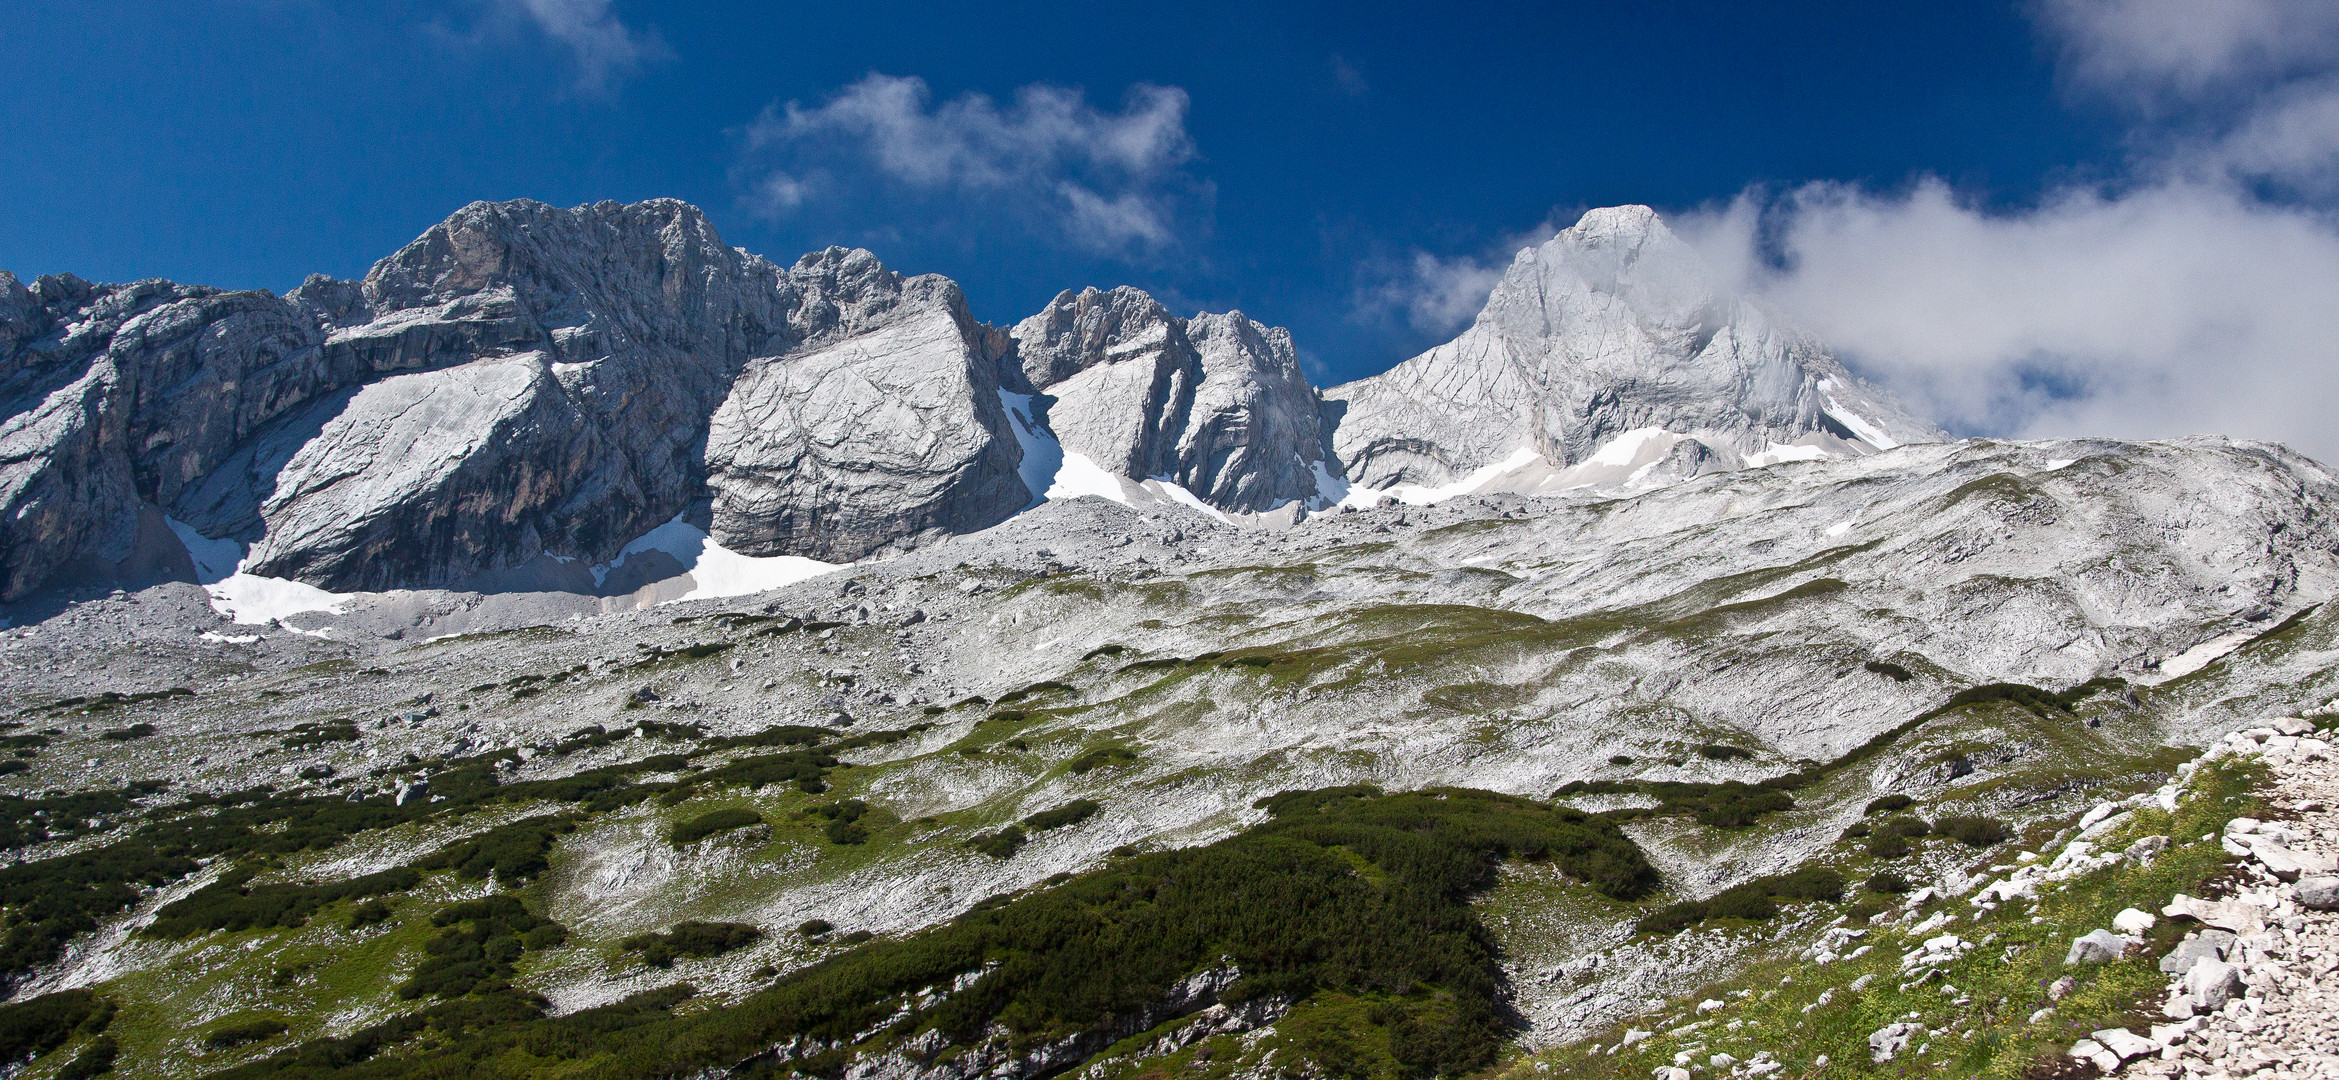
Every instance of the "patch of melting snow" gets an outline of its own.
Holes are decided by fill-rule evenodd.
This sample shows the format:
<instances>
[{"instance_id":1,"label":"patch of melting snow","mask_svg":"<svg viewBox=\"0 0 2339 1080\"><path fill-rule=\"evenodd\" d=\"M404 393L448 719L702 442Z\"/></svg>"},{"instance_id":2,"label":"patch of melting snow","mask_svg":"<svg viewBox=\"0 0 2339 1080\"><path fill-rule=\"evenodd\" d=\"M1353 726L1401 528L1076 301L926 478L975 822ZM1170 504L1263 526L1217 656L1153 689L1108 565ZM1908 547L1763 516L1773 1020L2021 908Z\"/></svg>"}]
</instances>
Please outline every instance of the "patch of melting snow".
<instances>
[{"instance_id":1,"label":"patch of melting snow","mask_svg":"<svg viewBox=\"0 0 2339 1080\"><path fill-rule=\"evenodd\" d=\"M1841 537L1849 533L1857 525L1856 521L1848 520L1833 524L1825 530L1825 535L1832 537Z\"/></svg>"},{"instance_id":2,"label":"patch of melting snow","mask_svg":"<svg viewBox=\"0 0 2339 1080\"><path fill-rule=\"evenodd\" d=\"M197 573L197 583L205 587L213 610L243 625L267 625L288 616L312 611L340 615L354 595L333 593L298 581L243 573L246 548L232 540L212 540L185 523L165 517L166 523L186 548Z\"/></svg>"},{"instance_id":3,"label":"patch of melting snow","mask_svg":"<svg viewBox=\"0 0 2339 1080\"><path fill-rule=\"evenodd\" d=\"M2257 630L2244 630L2227 634L2196 645L2160 664L2159 677L2153 684L2169 681L2198 671L2256 637Z\"/></svg>"},{"instance_id":4,"label":"patch of melting snow","mask_svg":"<svg viewBox=\"0 0 2339 1080\"><path fill-rule=\"evenodd\" d=\"M1385 496L1392 496L1409 505L1429 505L1453 497L1470 493L1510 473L1543 460L1543 455L1529 447L1521 447L1502 460L1480 468L1454 483L1433 488L1410 484L1400 484L1384 491L1357 489L1342 501L1369 508Z\"/></svg>"},{"instance_id":5,"label":"patch of melting snow","mask_svg":"<svg viewBox=\"0 0 2339 1080\"><path fill-rule=\"evenodd\" d=\"M212 631L206 631L199 635L199 640L231 644L251 644L260 640L260 635L225 635Z\"/></svg>"},{"instance_id":6,"label":"patch of melting snow","mask_svg":"<svg viewBox=\"0 0 2339 1080\"><path fill-rule=\"evenodd\" d=\"M1746 456L1745 460L1749 468L1758 468L1785 462L1819 460L1825 459L1828 455L1824 449L1816 446L1781 444L1773 442L1766 451Z\"/></svg>"},{"instance_id":7,"label":"patch of melting snow","mask_svg":"<svg viewBox=\"0 0 2339 1080\"><path fill-rule=\"evenodd\" d=\"M666 603L749 595L790 585L849 566L797 556L756 557L736 553L711 540L707 532L686 522L680 515L626 545L614 561L591 568L597 586L602 583L610 572L623 565L629 556L655 551L663 552L675 558L694 581L693 590Z\"/></svg>"}]
</instances>

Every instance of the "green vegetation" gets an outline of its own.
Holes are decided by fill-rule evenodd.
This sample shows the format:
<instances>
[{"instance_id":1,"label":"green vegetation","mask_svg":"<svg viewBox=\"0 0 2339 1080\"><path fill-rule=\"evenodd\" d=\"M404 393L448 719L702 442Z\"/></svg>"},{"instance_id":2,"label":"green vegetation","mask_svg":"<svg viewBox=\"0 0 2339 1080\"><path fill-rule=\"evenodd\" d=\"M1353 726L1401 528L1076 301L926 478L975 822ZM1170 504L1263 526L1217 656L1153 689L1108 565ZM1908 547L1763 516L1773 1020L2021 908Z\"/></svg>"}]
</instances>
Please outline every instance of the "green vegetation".
<instances>
[{"instance_id":1,"label":"green vegetation","mask_svg":"<svg viewBox=\"0 0 2339 1080\"><path fill-rule=\"evenodd\" d=\"M1864 665L1866 670L1892 679L1897 682L1907 682L1912 680L1913 676L1905 667L1888 661L1869 660Z\"/></svg>"},{"instance_id":2,"label":"green vegetation","mask_svg":"<svg viewBox=\"0 0 2339 1080\"><path fill-rule=\"evenodd\" d=\"M96 994L86 988L52 993L0 1006L0 1069L12 1069L65 1045L85 1025L101 1015L110 1019L110 1011Z\"/></svg>"},{"instance_id":3,"label":"green vegetation","mask_svg":"<svg viewBox=\"0 0 2339 1080\"><path fill-rule=\"evenodd\" d=\"M549 853L556 841L576 829L576 820L564 815L542 815L499 826L485 833L449 844L411 865L422 870L451 869L463 880L479 880L492 874L498 885L508 888L533 879L549 868Z\"/></svg>"},{"instance_id":4,"label":"green vegetation","mask_svg":"<svg viewBox=\"0 0 2339 1080\"><path fill-rule=\"evenodd\" d=\"M2037 901L1978 911L1957 900L1932 899L1861 939L1874 950L1818 968L1795 957L1792 942L1719 983L1698 987L1657 1018L1631 1021L1658 1034L1628 1046L1617 1046L1624 1026L1594 1035L1598 1054L1581 1045L1518 1057L1487 1080L1644 1080L1685 1051L1700 1061L1722 1052L1744 1061L1767 1051L1788 1076L1953 1075L1988 1080L2075 1076L2066 1049L2091 1030L2156 1023L2167 982L2154 963L2193 927L2183 920L2163 920L2148 932L2142 955L2107 964L2063 965L2071 939L2104 926L2123 908L2159 911L2176 892L2203 895L2234 866L2215 839L2228 819L2264 813L2251 792L2263 774L2256 762L2228 760L2201 768L2187 779L2188 796L2173 813L2148 804L2101 843L2113 850L2147 834L2176 837L2176 843L2147 862L2132 860L2044 888ZM1937 977L1912 977L1901 961L1922 937L1949 931L1978 946L1940 965ZM1924 1025L1926 1035L1885 1068L1871 1066L1867 1036L1885 1024L1906 1020ZM1942 910L1976 916L1947 928L1910 932ZM1701 1024L1685 1024L1700 1000L1725 1002ZM1896 876L1879 874L1869 887L1906 886ZM2068 975L2071 988L2050 998L2049 987ZM1880 914L1885 906L1871 901L1860 906Z\"/></svg>"},{"instance_id":5,"label":"green vegetation","mask_svg":"<svg viewBox=\"0 0 2339 1080\"><path fill-rule=\"evenodd\" d=\"M1002 860L1010 858L1027 842L1027 834L1020 826L1011 824L995 831L988 831L976 834L967 841L968 846L986 855Z\"/></svg>"},{"instance_id":6,"label":"green vegetation","mask_svg":"<svg viewBox=\"0 0 2339 1080\"><path fill-rule=\"evenodd\" d=\"M354 724L346 721L333 722L309 722L296 725L293 729L293 734L281 740L279 745L291 749L304 749L341 742L355 742L361 737Z\"/></svg>"},{"instance_id":7,"label":"green vegetation","mask_svg":"<svg viewBox=\"0 0 2339 1080\"><path fill-rule=\"evenodd\" d=\"M1089 799L1080 799L1055 808L1028 816L1020 823L1034 831L1042 831L1074 825L1092 816L1101 809L1101 804Z\"/></svg>"},{"instance_id":8,"label":"green vegetation","mask_svg":"<svg viewBox=\"0 0 2339 1080\"><path fill-rule=\"evenodd\" d=\"M1871 815L1882 812L1891 812L1905 809L1914 805L1916 800L1904 794L1888 794L1872 800L1865 806L1863 814Z\"/></svg>"},{"instance_id":9,"label":"green vegetation","mask_svg":"<svg viewBox=\"0 0 2339 1080\"><path fill-rule=\"evenodd\" d=\"M279 884L249 885L255 871L242 868L184 898L161 908L154 922L140 932L145 936L164 939L186 938L202 932L223 930L233 932L256 928L302 926L321 907L336 902L408 890L420 883L421 875L410 868L398 868L322 885Z\"/></svg>"},{"instance_id":10,"label":"green vegetation","mask_svg":"<svg viewBox=\"0 0 2339 1080\"><path fill-rule=\"evenodd\" d=\"M726 922L717 923L686 921L675 925L670 932L636 934L620 941L621 950L641 953L644 963L657 968L670 968L677 957L705 958L715 956L748 946L761 939L762 931L752 925Z\"/></svg>"},{"instance_id":11,"label":"green vegetation","mask_svg":"<svg viewBox=\"0 0 2339 1080\"><path fill-rule=\"evenodd\" d=\"M1699 744L1697 751L1699 755L1711 760L1724 761L1735 759L1751 759L1754 755L1753 751L1742 748L1720 744Z\"/></svg>"},{"instance_id":12,"label":"green vegetation","mask_svg":"<svg viewBox=\"0 0 2339 1080\"><path fill-rule=\"evenodd\" d=\"M1656 934L1673 934L1711 919L1768 920L1779 915L1778 902L1841 902L1845 883L1840 873L1822 867L1806 867L1789 873L1761 878L1735 886L1705 901L1688 901L1666 906L1636 922L1636 932Z\"/></svg>"},{"instance_id":13,"label":"green vegetation","mask_svg":"<svg viewBox=\"0 0 2339 1080\"><path fill-rule=\"evenodd\" d=\"M551 948L565 941L566 931L560 924L532 915L516 896L498 895L447 906L431 916L432 925L446 929L425 944L423 959L410 980L398 988L399 997L411 999L427 996L453 998L476 992L495 994L508 989L515 962L525 951Z\"/></svg>"},{"instance_id":14,"label":"green vegetation","mask_svg":"<svg viewBox=\"0 0 2339 1080\"><path fill-rule=\"evenodd\" d=\"M1074 774L1084 774L1098 768L1134 762L1138 757L1132 752L1120 746L1108 746L1083 753L1065 764L1067 771Z\"/></svg>"},{"instance_id":15,"label":"green vegetation","mask_svg":"<svg viewBox=\"0 0 2339 1080\"><path fill-rule=\"evenodd\" d=\"M124 728L108 730L101 733L100 737L105 740L114 741L130 741L150 737L156 734L157 729L150 723L137 723Z\"/></svg>"},{"instance_id":16,"label":"green vegetation","mask_svg":"<svg viewBox=\"0 0 2339 1080\"><path fill-rule=\"evenodd\" d=\"M759 813L743 808L726 808L715 810L675 825L669 833L669 841L679 848L716 834L765 823Z\"/></svg>"},{"instance_id":17,"label":"green vegetation","mask_svg":"<svg viewBox=\"0 0 2339 1080\"><path fill-rule=\"evenodd\" d=\"M871 940L722 1009L673 1015L687 989L552 1019L526 998L474 989L460 1016L439 1005L339 1040L319 1040L225 1074L234 1080L393 1077L489 1078L585 1074L601 1080L643 1080L732 1065L780 1044L809 1045L805 1058L767 1061L771 1071L825 1074L841 1064L852 1040L870 1030L881 1045L932 1030L961 1045L999 1024L1020 1044L1091 1029L1150 1007L1190 974L1231 962L1244 973L1223 1001L1284 994L1366 1036L1365 1053L1394 1061L1406 1075L1449 1075L1490 1063L1507 1031L1491 944L1467 902L1506 858L1544 859L1608 896L1631 900L1655 888L1656 873L1611 821L1514 797L1447 789L1388 796L1366 787L1287 793L1261 801L1270 821L1205 847L1133 856L1023 896L992 898L953 922L898 940ZM940 998L919 995L979 969L973 985ZM382 1056L383 1049L435 1032L407 1055ZM817 938L835 929L817 919L798 932ZM493 898L510 905L515 926L525 913L511 897Z\"/></svg>"},{"instance_id":18,"label":"green vegetation","mask_svg":"<svg viewBox=\"0 0 2339 1080\"><path fill-rule=\"evenodd\" d=\"M837 802L811 808L807 813L828 819L823 833L832 844L849 845L864 843L868 837L868 830L858 822L869 812L868 803L859 799L845 799Z\"/></svg>"},{"instance_id":19,"label":"green vegetation","mask_svg":"<svg viewBox=\"0 0 2339 1080\"><path fill-rule=\"evenodd\" d=\"M269 1018L261 1018L252 1020L233 1022L216 1027L204 1038L203 1044L207 1049L216 1050L231 1049L271 1039L288 1031L290 1027L282 1021Z\"/></svg>"}]
</instances>

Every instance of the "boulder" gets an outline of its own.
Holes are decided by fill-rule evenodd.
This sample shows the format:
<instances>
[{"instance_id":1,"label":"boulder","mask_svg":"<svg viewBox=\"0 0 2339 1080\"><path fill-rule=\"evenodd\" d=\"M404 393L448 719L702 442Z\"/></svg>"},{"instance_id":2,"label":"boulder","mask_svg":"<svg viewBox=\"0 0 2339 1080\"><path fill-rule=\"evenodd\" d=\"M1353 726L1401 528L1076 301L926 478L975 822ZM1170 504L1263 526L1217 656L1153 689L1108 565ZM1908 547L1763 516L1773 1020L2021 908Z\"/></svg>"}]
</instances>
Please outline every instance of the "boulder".
<instances>
[{"instance_id":1,"label":"boulder","mask_svg":"<svg viewBox=\"0 0 2339 1080\"><path fill-rule=\"evenodd\" d=\"M2203 958L2194 964L2186 973L2183 983L2183 990L2200 1011L2215 1011L2244 991L2245 985L2238 968L2221 960Z\"/></svg>"},{"instance_id":2,"label":"boulder","mask_svg":"<svg viewBox=\"0 0 2339 1080\"><path fill-rule=\"evenodd\" d=\"M2068 950L2064 963L2068 965L2103 963L2115 961L2122 957L2127 946L2126 939L2108 930L2098 929L2074 940Z\"/></svg>"},{"instance_id":3,"label":"boulder","mask_svg":"<svg viewBox=\"0 0 2339 1080\"><path fill-rule=\"evenodd\" d=\"M1912 1022L1900 1022L1887 1025L1873 1032L1866 1039L1871 1048L1872 1063L1879 1064L1892 1060L1897 1054L1908 1047L1915 1039L1923 1037L1927 1031L1923 1025Z\"/></svg>"},{"instance_id":4,"label":"boulder","mask_svg":"<svg viewBox=\"0 0 2339 1080\"><path fill-rule=\"evenodd\" d=\"M2132 907L2123 910L2116 914L2112 921L2113 928L2122 934L2133 936L2140 936L2150 930L2157 921L2153 915Z\"/></svg>"},{"instance_id":5,"label":"boulder","mask_svg":"<svg viewBox=\"0 0 2339 1080\"><path fill-rule=\"evenodd\" d=\"M2159 970L2168 974L2182 976L2198 961L2204 959L2224 959L2235 938L2231 933L2212 929L2203 931L2182 941L2159 961Z\"/></svg>"},{"instance_id":6,"label":"boulder","mask_svg":"<svg viewBox=\"0 0 2339 1080\"><path fill-rule=\"evenodd\" d=\"M2301 877L2292 890L2292 897L2300 905L2310 909L2324 911L2339 911L2339 877L2327 876Z\"/></svg>"}]
</instances>

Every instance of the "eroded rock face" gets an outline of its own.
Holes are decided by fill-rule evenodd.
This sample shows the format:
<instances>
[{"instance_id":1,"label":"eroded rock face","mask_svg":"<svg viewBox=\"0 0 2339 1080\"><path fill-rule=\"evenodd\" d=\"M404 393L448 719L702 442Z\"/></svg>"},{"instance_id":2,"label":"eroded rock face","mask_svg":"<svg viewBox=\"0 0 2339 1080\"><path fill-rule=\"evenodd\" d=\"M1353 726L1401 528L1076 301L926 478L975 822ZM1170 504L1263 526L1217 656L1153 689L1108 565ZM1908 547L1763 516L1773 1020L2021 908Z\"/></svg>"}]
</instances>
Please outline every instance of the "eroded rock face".
<instances>
[{"instance_id":1,"label":"eroded rock face","mask_svg":"<svg viewBox=\"0 0 2339 1080\"><path fill-rule=\"evenodd\" d=\"M1521 250L1474 324L1459 337L1379 375L1325 391L1333 448L1350 481L1377 489L1401 484L1444 485L1527 450L1562 468L1583 463L1620 434L1655 427L1700 440L1734 467L1785 444L1843 457L1944 436L1850 375L1819 343L1717 286L1703 261L1645 206L1596 209L1540 247Z\"/></svg>"},{"instance_id":2,"label":"eroded rock face","mask_svg":"<svg viewBox=\"0 0 2339 1080\"><path fill-rule=\"evenodd\" d=\"M1263 326L1235 312L1178 318L1140 290L1121 286L1111 291L1067 291L1014 329L1021 373L1033 388L1052 397L1047 422L1067 452L1080 454L1111 473L1172 480L1223 510L1253 512L1319 496L1318 469L1323 459L1317 394L1301 372L1288 330Z\"/></svg>"},{"instance_id":3,"label":"eroded rock face","mask_svg":"<svg viewBox=\"0 0 2339 1080\"><path fill-rule=\"evenodd\" d=\"M714 498L711 534L723 546L752 555L795 554L833 560L854 560L873 551L994 524L1027 505L1032 496L1017 473L1020 452L1008 429L996 375L1008 344L1004 334L974 322L955 283L933 275L883 282L888 317L876 328L804 352L751 360L710 422L706 458Z\"/></svg>"},{"instance_id":4,"label":"eroded rock face","mask_svg":"<svg viewBox=\"0 0 2339 1080\"><path fill-rule=\"evenodd\" d=\"M208 535L247 542L250 570L342 590L445 585L546 554L605 561L628 541L713 495L723 507L716 534L758 551L847 557L930 530L983 528L1025 503L993 380L1005 337L970 320L948 282L905 283L866 252L830 248L787 268L723 245L699 210L672 199L560 209L529 201L471 204L373 268L362 283L314 277L285 298L149 282L103 287L66 277L0 284L0 505L0 597L18 598L79 562L122 563L138 550L139 517L157 507ZM927 416L919 429L886 430L836 382L778 375L798 358L837 367L835 347L862 335L924 351L844 366ZM710 440L711 420L727 401L769 399L775 386L818 383L816 419L796 438L767 424ZM851 414L854 447L839 451L837 421ZM772 450L819 443L817 453Z\"/></svg>"}]
</instances>

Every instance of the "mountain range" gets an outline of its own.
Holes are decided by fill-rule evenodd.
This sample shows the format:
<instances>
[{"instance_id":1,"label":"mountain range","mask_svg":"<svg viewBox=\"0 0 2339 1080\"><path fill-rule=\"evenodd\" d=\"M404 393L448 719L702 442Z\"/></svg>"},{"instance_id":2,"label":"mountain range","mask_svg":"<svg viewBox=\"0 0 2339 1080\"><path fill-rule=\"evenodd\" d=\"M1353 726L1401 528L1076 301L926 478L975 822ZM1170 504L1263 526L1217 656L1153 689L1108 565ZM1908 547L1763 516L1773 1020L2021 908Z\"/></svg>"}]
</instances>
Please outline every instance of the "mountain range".
<instances>
[{"instance_id":1,"label":"mountain range","mask_svg":"<svg viewBox=\"0 0 2339 1080\"><path fill-rule=\"evenodd\" d=\"M1178 317L1135 288L1068 290L1011 329L980 324L947 278L892 273L867 251L828 248L785 267L724 244L696 207L658 200L560 209L525 201L467 206L353 282L314 276L284 297L151 281L98 286L67 275L0 280L0 601L64 582L137 582L190 574L164 523L242 546L247 571L336 591L477 585L495 574L551 563L607 564L635 539L680 516L734 553L848 562L994 526L1057 490L1188 499L1223 514L1294 517L1378 492L1417 499L1471 491L1637 490L1719 469L1866 453L1943 437L1760 306L1717 289L1699 257L1644 206L1599 210L1516 260L1464 334L1381 375L1319 391L1302 372L1291 336L1234 312Z\"/></svg>"}]
</instances>

